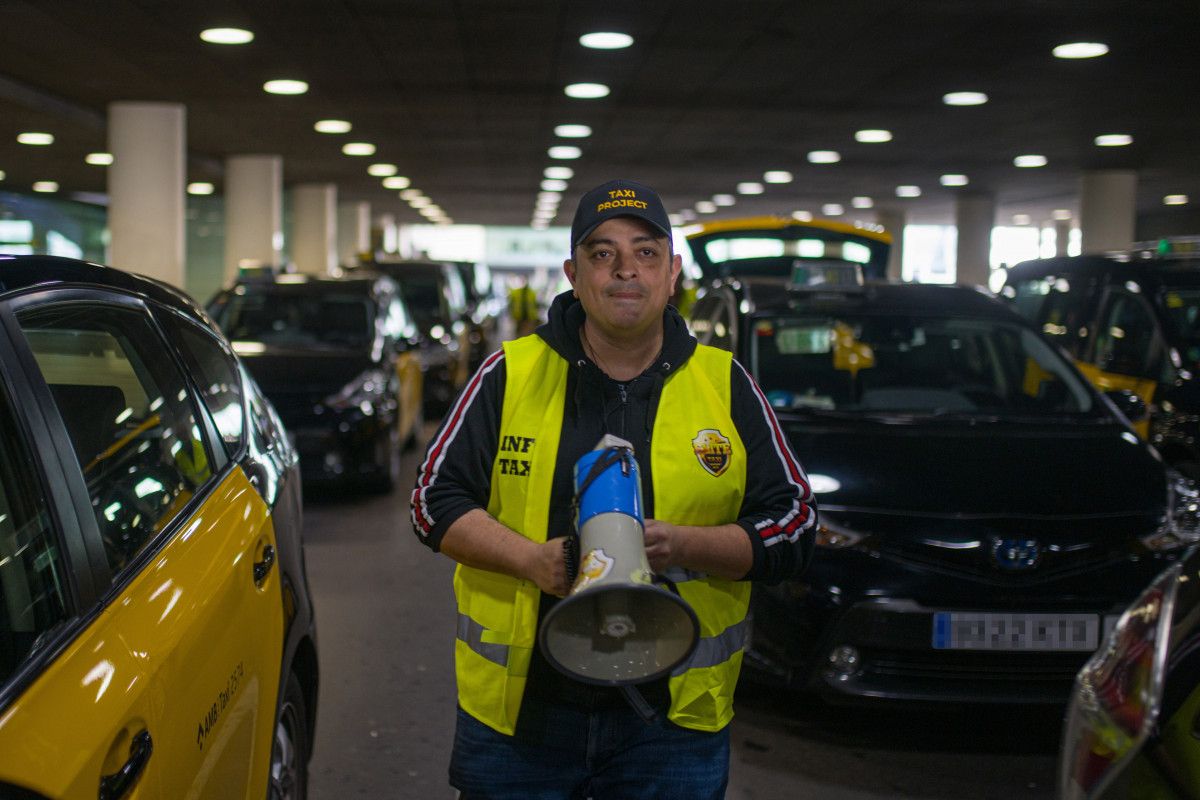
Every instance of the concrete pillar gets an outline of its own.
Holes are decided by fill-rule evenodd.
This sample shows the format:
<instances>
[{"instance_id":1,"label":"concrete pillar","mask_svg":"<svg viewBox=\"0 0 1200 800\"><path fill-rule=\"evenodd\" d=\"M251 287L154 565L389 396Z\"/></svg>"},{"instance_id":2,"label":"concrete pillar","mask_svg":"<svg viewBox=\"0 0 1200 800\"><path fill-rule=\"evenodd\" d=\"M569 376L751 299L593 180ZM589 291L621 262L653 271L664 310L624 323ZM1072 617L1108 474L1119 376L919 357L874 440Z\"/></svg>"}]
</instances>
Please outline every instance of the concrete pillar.
<instances>
[{"instance_id":1,"label":"concrete pillar","mask_svg":"<svg viewBox=\"0 0 1200 800\"><path fill-rule=\"evenodd\" d=\"M978 192L961 192L956 196L955 207L957 234L956 265L956 282L963 285L989 287L991 238L995 217L995 200L993 194Z\"/></svg>"},{"instance_id":2,"label":"concrete pillar","mask_svg":"<svg viewBox=\"0 0 1200 800\"><path fill-rule=\"evenodd\" d=\"M1080 205L1081 250L1084 255L1102 254L1107 251L1129 249L1135 240L1137 176L1133 170L1098 170L1083 173L1081 178Z\"/></svg>"},{"instance_id":3,"label":"concrete pillar","mask_svg":"<svg viewBox=\"0 0 1200 800\"><path fill-rule=\"evenodd\" d=\"M371 250L370 239L371 228L370 207L369 202L349 202L337 204L337 219L338 263L342 265L356 265L362 260L362 255Z\"/></svg>"},{"instance_id":4,"label":"concrete pillar","mask_svg":"<svg viewBox=\"0 0 1200 800\"><path fill-rule=\"evenodd\" d=\"M904 229L906 222L906 216L904 210L888 208L876 208L876 222L883 226L886 232L890 234L893 240L889 255L886 273L886 278L899 281L903 278L902 262L904 239Z\"/></svg>"},{"instance_id":5,"label":"concrete pillar","mask_svg":"<svg viewBox=\"0 0 1200 800\"><path fill-rule=\"evenodd\" d=\"M108 148L114 159L107 171L109 201L108 218L110 237L108 260L117 267L159 279L178 287L184 287L186 188L186 108L179 103L117 102L108 106Z\"/></svg>"},{"instance_id":6,"label":"concrete pillar","mask_svg":"<svg viewBox=\"0 0 1200 800\"><path fill-rule=\"evenodd\" d=\"M283 240L282 184L283 166L282 157L274 155L238 155L226 159L225 186L226 233L224 256L224 279L228 281L236 276L240 264L244 261L253 261L263 265L281 267Z\"/></svg>"},{"instance_id":7,"label":"concrete pillar","mask_svg":"<svg viewBox=\"0 0 1200 800\"><path fill-rule=\"evenodd\" d=\"M1071 231L1071 220L1055 220L1053 226L1055 233L1055 255L1060 257L1068 255L1068 250Z\"/></svg>"},{"instance_id":8,"label":"concrete pillar","mask_svg":"<svg viewBox=\"0 0 1200 800\"><path fill-rule=\"evenodd\" d=\"M373 252L378 253L395 254L398 249L399 236L397 223L393 214L382 214L374 218L371 239L371 248Z\"/></svg>"},{"instance_id":9,"label":"concrete pillar","mask_svg":"<svg viewBox=\"0 0 1200 800\"><path fill-rule=\"evenodd\" d=\"M336 185L327 183L312 183L296 185L292 191L292 224L291 251L292 259L300 272L319 275L331 274L337 263L337 242Z\"/></svg>"}]
</instances>

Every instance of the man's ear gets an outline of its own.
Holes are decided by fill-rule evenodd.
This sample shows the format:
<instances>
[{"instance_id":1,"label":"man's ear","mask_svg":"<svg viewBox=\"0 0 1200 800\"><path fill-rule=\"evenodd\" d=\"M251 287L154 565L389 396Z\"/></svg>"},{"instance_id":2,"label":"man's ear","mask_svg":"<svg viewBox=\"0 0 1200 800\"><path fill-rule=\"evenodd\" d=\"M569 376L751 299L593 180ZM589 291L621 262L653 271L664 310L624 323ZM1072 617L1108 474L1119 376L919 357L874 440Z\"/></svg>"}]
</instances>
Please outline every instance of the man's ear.
<instances>
[{"instance_id":1,"label":"man's ear","mask_svg":"<svg viewBox=\"0 0 1200 800\"><path fill-rule=\"evenodd\" d=\"M563 269L565 274L572 286L572 290L573 296L578 297L578 293L575 290L576 265L573 259L568 259L564 262Z\"/></svg>"}]
</instances>

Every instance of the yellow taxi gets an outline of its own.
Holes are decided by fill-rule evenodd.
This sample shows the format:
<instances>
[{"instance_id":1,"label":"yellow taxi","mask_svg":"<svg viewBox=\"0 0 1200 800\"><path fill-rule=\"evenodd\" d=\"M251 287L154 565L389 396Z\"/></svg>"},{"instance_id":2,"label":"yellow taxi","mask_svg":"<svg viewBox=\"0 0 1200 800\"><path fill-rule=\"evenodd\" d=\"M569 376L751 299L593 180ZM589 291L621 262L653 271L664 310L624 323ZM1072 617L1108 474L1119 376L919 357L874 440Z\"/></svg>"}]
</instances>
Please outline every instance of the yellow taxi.
<instances>
[{"instance_id":1,"label":"yellow taxi","mask_svg":"<svg viewBox=\"0 0 1200 800\"><path fill-rule=\"evenodd\" d=\"M297 460L276 414L206 314L186 296L164 284L83 261L41 256L0 256L0 633L0 798L304 798L318 694L316 635L300 535L302 510Z\"/></svg>"}]
</instances>

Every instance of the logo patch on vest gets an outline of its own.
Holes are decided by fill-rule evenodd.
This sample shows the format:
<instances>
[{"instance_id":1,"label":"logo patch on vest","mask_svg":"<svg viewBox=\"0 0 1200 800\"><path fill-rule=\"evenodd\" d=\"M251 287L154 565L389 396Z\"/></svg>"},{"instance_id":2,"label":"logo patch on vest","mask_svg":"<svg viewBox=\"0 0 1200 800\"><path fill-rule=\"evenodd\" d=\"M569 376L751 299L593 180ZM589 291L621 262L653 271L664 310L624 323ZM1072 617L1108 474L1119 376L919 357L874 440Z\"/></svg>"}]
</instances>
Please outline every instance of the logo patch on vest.
<instances>
[{"instance_id":1,"label":"logo patch on vest","mask_svg":"<svg viewBox=\"0 0 1200 800\"><path fill-rule=\"evenodd\" d=\"M729 466L733 450L729 439L714 429L704 429L699 432L696 438L692 440L695 455L704 469L714 476L720 476Z\"/></svg>"}]
</instances>

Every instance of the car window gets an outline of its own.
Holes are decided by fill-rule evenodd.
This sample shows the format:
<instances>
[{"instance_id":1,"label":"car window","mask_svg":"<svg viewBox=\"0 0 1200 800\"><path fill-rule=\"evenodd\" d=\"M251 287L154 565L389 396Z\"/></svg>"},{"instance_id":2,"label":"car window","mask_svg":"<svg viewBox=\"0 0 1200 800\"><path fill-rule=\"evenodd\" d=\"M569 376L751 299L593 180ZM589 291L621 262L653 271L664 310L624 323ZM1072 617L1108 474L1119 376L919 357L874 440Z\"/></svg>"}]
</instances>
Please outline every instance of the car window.
<instances>
[{"instance_id":1,"label":"car window","mask_svg":"<svg viewBox=\"0 0 1200 800\"><path fill-rule=\"evenodd\" d=\"M27 310L17 317L54 399L55 404L70 438L91 498L110 566L116 575L162 530L178 516L196 489L211 476L209 456L191 405L186 383L147 315L132 309L75 303Z\"/></svg>"},{"instance_id":2,"label":"car window","mask_svg":"<svg viewBox=\"0 0 1200 800\"><path fill-rule=\"evenodd\" d=\"M29 447L24 439L7 392L0 390L0 591L0 683L6 682L36 648L39 638L68 617L67 588L69 584L65 562L51 526L45 497L38 483Z\"/></svg>"},{"instance_id":3,"label":"car window","mask_svg":"<svg viewBox=\"0 0 1200 800\"><path fill-rule=\"evenodd\" d=\"M199 384L203 402L211 416L223 442L226 456L234 458L243 445L245 434L245 417L241 384L234 356L214 337L193 324L175 320L171 325L179 340L180 352L189 370Z\"/></svg>"},{"instance_id":4,"label":"car window","mask_svg":"<svg viewBox=\"0 0 1200 800\"><path fill-rule=\"evenodd\" d=\"M1151 349L1155 339L1155 324L1151 310L1137 295L1123 291L1117 291L1112 294L1106 304L1097 328L1094 356L1094 364L1103 370L1119 374L1142 377L1153 377L1157 366Z\"/></svg>"},{"instance_id":5,"label":"car window","mask_svg":"<svg viewBox=\"0 0 1200 800\"><path fill-rule=\"evenodd\" d=\"M692 331L701 343L733 352L735 345L735 317L732 298L724 292L714 292L698 299L694 305L689 324Z\"/></svg>"},{"instance_id":6,"label":"car window","mask_svg":"<svg viewBox=\"0 0 1200 800\"><path fill-rule=\"evenodd\" d=\"M341 291L317 292L280 292L253 286L241 286L222 296L210 311L229 339L279 346L302 347L368 347L373 339L375 321L372 301L362 292Z\"/></svg>"}]
</instances>

